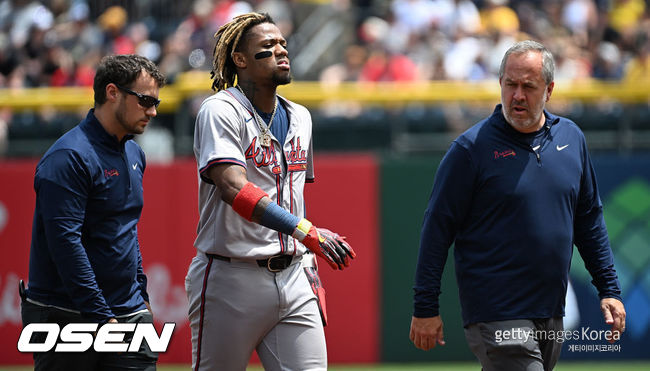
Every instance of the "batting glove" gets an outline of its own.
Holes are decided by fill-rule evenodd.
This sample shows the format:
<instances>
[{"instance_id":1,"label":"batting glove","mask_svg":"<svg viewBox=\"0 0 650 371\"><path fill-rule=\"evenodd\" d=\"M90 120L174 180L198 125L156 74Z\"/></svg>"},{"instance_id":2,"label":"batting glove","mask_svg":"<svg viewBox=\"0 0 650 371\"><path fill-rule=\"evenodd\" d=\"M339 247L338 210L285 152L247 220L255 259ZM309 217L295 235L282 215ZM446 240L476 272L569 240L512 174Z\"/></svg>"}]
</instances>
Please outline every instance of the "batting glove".
<instances>
[{"instance_id":1,"label":"batting glove","mask_svg":"<svg viewBox=\"0 0 650 371\"><path fill-rule=\"evenodd\" d=\"M350 265L350 260L356 258L356 254L352 248L347 242L345 236L341 236L336 233L324 228L316 228L318 232L321 236L325 238L328 243L332 244L340 256L342 253L344 257L343 261L346 268Z\"/></svg>"},{"instance_id":2,"label":"batting glove","mask_svg":"<svg viewBox=\"0 0 650 371\"><path fill-rule=\"evenodd\" d=\"M350 260L355 258L356 254L349 244L345 240L345 238L327 229L314 227L308 220L302 219L295 231L305 227L307 222L309 227L308 231L300 241L308 248L317 255L324 259L332 269L339 269L341 270L350 265ZM294 233L294 237L301 234L299 233Z\"/></svg>"}]
</instances>

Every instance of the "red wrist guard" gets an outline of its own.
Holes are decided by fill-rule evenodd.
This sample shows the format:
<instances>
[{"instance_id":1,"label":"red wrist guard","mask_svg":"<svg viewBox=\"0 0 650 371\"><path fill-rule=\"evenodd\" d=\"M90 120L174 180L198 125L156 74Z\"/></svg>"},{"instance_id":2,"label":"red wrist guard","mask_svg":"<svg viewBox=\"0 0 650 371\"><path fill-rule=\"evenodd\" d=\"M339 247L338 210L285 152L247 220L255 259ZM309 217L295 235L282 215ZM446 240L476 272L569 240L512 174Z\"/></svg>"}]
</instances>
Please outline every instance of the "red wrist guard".
<instances>
[{"instance_id":1,"label":"red wrist guard","mask_svg":"<svg viewBox=\"0 0 650 371\"><path fill-rule=\"evenodd\" d=\"M248 221L252 221L252 217L255 207L261 198L268 196L264 191L249 181L237 194L234 199L232 205L233 210L243 217Z\"/></svg>"}]
</instances>

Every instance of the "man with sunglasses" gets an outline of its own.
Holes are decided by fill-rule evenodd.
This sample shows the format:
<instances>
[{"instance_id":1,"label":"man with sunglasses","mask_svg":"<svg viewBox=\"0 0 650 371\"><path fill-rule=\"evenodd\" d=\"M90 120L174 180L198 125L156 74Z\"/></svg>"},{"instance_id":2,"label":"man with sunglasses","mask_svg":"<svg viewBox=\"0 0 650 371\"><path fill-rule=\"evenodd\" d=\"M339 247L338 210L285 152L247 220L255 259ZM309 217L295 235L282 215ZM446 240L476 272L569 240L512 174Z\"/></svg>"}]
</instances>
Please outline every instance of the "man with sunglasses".
<instances>
[{"instance_id":1,"label":"man with sunglasses","mask_svg":"<svg viewBox=\"0 0 650 371\"><path fill-rule=\"evenodd\" d=\"M153 319L146 289L147 280L142 267L142 259L137 238L137 225L143 205L142 178L146 164L144 152L132 139L134 134L142 134L151 119L157 115L159 89L164 85L165 79L153 62L143 57L134 55L106 56L99 64L94 81L94 106L81 123L57 140L41 159L36 168L34 186L36 197L30 256L28 288L20 287L23 326L33 323L57 323L61 328L70 323L151 323ZM35 370L155 369L157 358L145 341L137 352L95 352L92 347L87 352L34 352ZM32 343L43 343L46 333L36 333ZM133 332L127 332L123 341L128 343Z\"/></svg>"}]
</instances>

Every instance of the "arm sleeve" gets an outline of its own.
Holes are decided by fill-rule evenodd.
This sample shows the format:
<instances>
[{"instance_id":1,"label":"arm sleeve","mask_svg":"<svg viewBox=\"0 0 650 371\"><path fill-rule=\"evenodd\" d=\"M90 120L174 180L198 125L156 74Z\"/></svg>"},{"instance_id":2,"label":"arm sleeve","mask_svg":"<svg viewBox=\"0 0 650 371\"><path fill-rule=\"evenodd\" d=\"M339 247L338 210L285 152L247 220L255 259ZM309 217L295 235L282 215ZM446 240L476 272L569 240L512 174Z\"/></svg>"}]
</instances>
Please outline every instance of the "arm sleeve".
<instances>
[{"instance_id":1,"label":"arm sleeve","mask_svg":"<svg viewBox=\"0 0 650 371\"><path fill-rule=\"evenodd\" d=\"M37 172L37 192L38 202L41 206L46 237L51 258L70 298L83 315L99 322L104 322L114 316L107 304L97 284L95 275L81 240L81 234L84 221L86 204L92 181L85 165L75 152L61 150L53 153L47 158Z\"/></svg>"},{"instance_id":2,"label":"arm sleeve","mask_svg":"<svg viewBox=\"0 0 650 371\"><path fill-rule=\"evenodd\" d=\"M429 202L424 217L421 234L420 247L416 272L414 291L414 316L422 318L440 315L438 299L440 293L441 279L449 248L453 242L460 227L469 209L475 181L475 171L467 150L460 145L454 142L441 162L436 174Z\"/></svg>"},{"instance_id":3,"label":"arm sleeve","mask_svg":"<svg viewBox=\"0 0 650 371\"><path fill-rule=\"evenodd\" d=\"M210 166L221 163L231 163L240 165L246 168L246 161L242 141L237 110L229 103L222 100L215 99L204 102L197 115L195 127L194 149L201 178L204 182L212 183L205 173ZM253 119L247 124L254 124Z\"/></svg>"},{"instance_id":4,"label":"arm sleeve","mask_svg":"<svg viewBox=\"0 0 650 371\"><path fill-rule=\"evenodd\" d=\"M585 145L583 145L584 167L574 223L574 242L592 278L592 283L597 289L600 298L616 298L620 300L621 290L614 264L613 255L603 215L603 210L598 191L596 177L592 164Z\"/></svg>"}]
</instances>

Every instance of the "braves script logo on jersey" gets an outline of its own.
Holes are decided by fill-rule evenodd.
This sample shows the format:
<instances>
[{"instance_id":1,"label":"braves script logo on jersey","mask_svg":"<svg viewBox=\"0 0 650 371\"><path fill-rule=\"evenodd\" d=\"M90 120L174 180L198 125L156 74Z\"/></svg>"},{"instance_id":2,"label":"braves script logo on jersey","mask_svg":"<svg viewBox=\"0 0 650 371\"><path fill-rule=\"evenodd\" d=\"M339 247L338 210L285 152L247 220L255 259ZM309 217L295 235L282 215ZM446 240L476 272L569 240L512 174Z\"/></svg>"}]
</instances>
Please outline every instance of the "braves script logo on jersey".
<instances>
[{"instance_id":1,"label":"braves script logo on jersey","mask_svg":"<svg viewBox=\"0 0 650 371\"><path fill-rule=\"evenodd\" d=\"M278 163L275 151L273 146L268 147L258 146L257 143L258 138L254 137L245 152L246 161L250 159L257 168L272 166L272 170L274 174L279 174L281 169ZM291 151L285 151L286 160L288 167L288 171L305 171L307 168L307 151L302 149L299 136L289 142L291 146Z\"/></svg>"},{"instance_id":2,"label":"braves script logo on jersey","mask_svg":"<svg viewBox=\"0 0 650 371\"><path fill-rule=\"evenodd\" d=\"M271 165L277 166L277 161L275 153L273 146L267 147L257 146L257 137L254 137L247 149L246 148L245 155L247 160L252 160L254 164L257 168L265 167Z\"/></svg>"},{"instance_id":3,"label":"braves script logo on jersey","mask_svg":"<svg viewBox=\"0 0 650 371\"><path fill-rule=\"evenodd\" d=\"M494 153L494 159L505 158L510 156L515 157L516 155L515 151L511 149L507 149L509 150L502 151L500 152L495 150Z\"/></svg>"},{"instance_id":4,"label":"braves script logo on jersey","mask_svg":"<svg viewBox=\"0 0 650 371\"><path fill-rule=\"evenodd\" d=\"M291 151L286 151L285 154L287 160L288 166L288 171L305 171L307 168L307 159L306 150L303 150L300 143L300 137L297 137L295 144L293 139L290 141Z\"/></svg>"}]
</instances>

